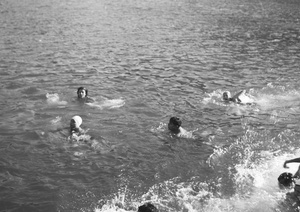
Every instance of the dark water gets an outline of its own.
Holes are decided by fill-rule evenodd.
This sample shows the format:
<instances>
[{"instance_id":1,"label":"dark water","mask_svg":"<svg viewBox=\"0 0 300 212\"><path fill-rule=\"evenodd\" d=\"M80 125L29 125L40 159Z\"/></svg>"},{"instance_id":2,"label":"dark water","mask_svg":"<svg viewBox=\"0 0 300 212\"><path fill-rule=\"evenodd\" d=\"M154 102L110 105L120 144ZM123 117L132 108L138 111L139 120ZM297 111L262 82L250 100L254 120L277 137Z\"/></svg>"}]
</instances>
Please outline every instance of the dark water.
<instances>
[{"instance_id":1,"label":"dark water","mask_svg":"<svg viewBox=\"0 0 300 212\"><path fill-rule=\"evenodd\" d=\"M137 211L137 206L151 200L161 211L214 211L298 211L298 203L284 195L288 192L278 189L277 176L284 171L295 172L298 165L292 165L288 171L282 167L284 160L300 156L299 129L300 105L300 2L296 0L230 0L174 0L141 0L92 0L82 1L32 0L10 1L1 0L0 5L0 103L1 109L0 132L0 211ZM69 142L67 128L73 115L80 115L83 119L83 126L97 141L95 145ZM245 88L257 103L251 106L226 105L220 98L225 89L233 93ZM184 128L194 135L188 138L178 138L171 135L166 126L170 117L175 115L182 119ZM96 101L94 105L81 104L76 101L76 91L79 86L85 86Z\"/></svg>"}]
</instances>

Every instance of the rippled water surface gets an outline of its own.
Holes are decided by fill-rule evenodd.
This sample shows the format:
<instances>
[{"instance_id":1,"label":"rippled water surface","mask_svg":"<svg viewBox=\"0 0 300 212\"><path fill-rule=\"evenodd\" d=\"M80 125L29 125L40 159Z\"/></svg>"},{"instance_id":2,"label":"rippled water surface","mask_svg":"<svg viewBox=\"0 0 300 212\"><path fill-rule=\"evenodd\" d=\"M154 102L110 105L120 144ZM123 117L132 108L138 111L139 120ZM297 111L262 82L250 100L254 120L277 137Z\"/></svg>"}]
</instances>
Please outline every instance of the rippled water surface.
<instances>
[{"instance_id":1,"label":"rippled water surface","mask_svg":"<svg viewBox=\"0 0 300 212\"><path fill-rule=\"evenodd\" d=\"M149 201L156 205L160 211L204 212L243 211L299 211L297 200L285 195L290 190L279 190L276 179L282 171L295 172L298 164L291 165L289 170L282 168L285 160L300 156L299 129L300 107L300 2L296 0L144 0L88 0L84 1L30 0L11 1L3 0L0 4L0 98L1 113L0 128L0 211L111 211L137 211L138 206ZM94 143L71 142L67 139L70 120L73 115L80 115L83 119L82 128L89 130L86 135L94 137ZM257 102L253 105L226 104L221 100L222 93L227 90L235 93L243 89ZM167 123L172 115L182 118L182 127L188 131L189 136L177 138L167 130ZM80 85L88 88L90 96L96 101L92 104L84 104L77 101L76 92Z\"/></svg>"}]
</instances>

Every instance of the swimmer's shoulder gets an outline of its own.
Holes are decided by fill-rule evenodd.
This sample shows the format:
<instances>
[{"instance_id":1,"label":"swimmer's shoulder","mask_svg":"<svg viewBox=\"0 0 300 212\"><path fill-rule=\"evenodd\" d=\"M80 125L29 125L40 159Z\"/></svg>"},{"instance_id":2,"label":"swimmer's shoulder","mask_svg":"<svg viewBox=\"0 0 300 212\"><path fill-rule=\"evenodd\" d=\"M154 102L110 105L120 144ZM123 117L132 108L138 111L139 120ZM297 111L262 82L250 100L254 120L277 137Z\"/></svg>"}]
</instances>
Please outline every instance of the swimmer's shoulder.
<instances>
[{"instance_id":1,"label":"swimmer's shoulder","mask_svg":"<svg viewBox=\"0 0 300 212\"><path fill-rule=\"evenodd\" d=\"M89 103L94 103L96 101L92 98L88 97L86 97L86 101L84 102Z\"/></svg>"},{"instance_id":2,"label":"swimmer's shoulder","mask_svg":"<svg viewBox=\"0 0 300 212\"><path fill-rule=\"evenodd\" d=\"M76 101L83 104L86 103L93 103L96 101L92 98L90 97L87 97L83 98L76 98L75 101Z\"/></svg>"}]
</instances>

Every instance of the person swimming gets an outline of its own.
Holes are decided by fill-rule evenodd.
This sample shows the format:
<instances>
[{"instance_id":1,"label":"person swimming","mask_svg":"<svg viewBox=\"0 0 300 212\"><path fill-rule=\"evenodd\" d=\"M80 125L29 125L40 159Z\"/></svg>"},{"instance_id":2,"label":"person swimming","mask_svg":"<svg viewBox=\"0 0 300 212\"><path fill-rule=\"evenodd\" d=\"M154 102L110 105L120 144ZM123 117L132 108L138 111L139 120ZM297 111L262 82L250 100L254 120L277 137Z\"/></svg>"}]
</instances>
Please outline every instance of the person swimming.
<instances>
[{"instance_id":1,"label":"person swimming","mask_svg":"<svg viewBox=\"0 0 300 212\"><path fill-rule=\"evenodd\" d=\"M223 100L227 102L232 102L240 104L250 104L254 103L254 100L250 98L250 97L246 95L246 91L244 90L243 90L239 92L233 96L230 95L232 94L228 91L225 91L223 94Z\"/></svg>"},{"instance_id":2,"label":"person swimming","mask_svg":"<svg viewBox=\"0 0 300 212\"><path fill-rule=\"evenodd\" d=\"M294 178L292 173L285 172L281 174L280 175L278 178L278 183L280 188L289 188L293 186L294 184Z\"/></svg>"},{"instance_id":3,"label":"person swimming","mask_svg":"<svg viewBox=\"0 0 300 212\"><path fill-rule=\"evenodd\" d=\"M73 143L73 141L76 145L79 143L84 143L88 145L94 149L102 153L106 153L112 151L113 149L109 143L109 142L100 136L100 138L96 139L92 136L86 133L90 130L89 129L85 130L81 128L82 120L82 118L80 116L76 115L77 116L73 116L70 121L70 134L67 140Z\"/></svg>"},{"instance_id":4,"label":"person swimming","mask_svg":"<svg viewBox=\"0 0 300 212\"><path fill-rule=\"evenodd\" d=\"M153 204L149 203L146 203L138 207L138 212L158 212L158 210Z\"/></svg>"},{"instance_id":5,"label":"person swimming","mask_svg":"<svg viewBox=\"0 0 300 212\"><path fill-rule=\"evenodd\" d=\"M125 102L122 98L118 99L108 99L104 97L103 97L99 100L92 98L88 96L88 90L84 87L79 87L77 90L77 101L84 103L92 107L95 107L100 109L109 108L109 109L114 108L118 108L123 106L124 104L125 106Z\"/></svg>"},{"instance_id":6,"label":"person swimming","mask_svg":"<svg viewBox=\"0 0 300 212\"><path fill-rule=\"evenodd\" d=\"M177 117L171 117L168 124L168 129L169 129L171 133L176 134L176 136L180 137L189 138L194 138L193 133L193 132L198 130L199 129L192 131L188 131L181 127L182 121Z\"/></svg>"},{"instance_id":7,"label":"person swimming","mask_svg":"<svg viewBox=\"0 0 300 212\"><path fill-rule=\"evenodd\" d=\"M80 116L76 115L77 116L73 116L70 121L70 135L75 134L79 135L80 134L84 133L85 131L80 127L82 123L82 118Z\"/></svg>"},{"instance_id":8,"label":"person swimming","mask_svg":"<svg viewBox=\"0 0 300 212\"><path fill-rule=\"evenodd\" d=\"M86 132L89 130L85 130L80 127L82 123L82 118L80 116L76 115L77 116L73 116L70 121L70 136L67 138L71 141L82 141L86 143L88 143L92 141L93 139L91 136L86 134Z\"/></svg>"},{"instance_id":9,"label":"person swimming","mask_svg":"<svg viewBox=\"0 0 300 212\"><path fill-rule=\"evenodd\" d=\"M231 93L229 91L225 91L223 94L223 100L226 101L231 102L229 101L234 102L236 102L238 100L236 99L232 97L231 98Z\"/></svg>"},{"instance_id":10,"label":"person swimming","mask_svg":"<svg viewBox=\"0 0 300 212\"><path fill-rule=\"evenodd\" d=\"M298 169L294 175L291 173L286 173L288 172L283 173L278 177L278 181L280 185L281 188L291 188L294 184L294 193L297 198L300 199L300 167L299 165ZM293 158L295 159L287 160L285 161L283 167L286 168L290 168L286 165L289 163L292 163L297 162L295 163L300 163L300 158Z\"/></svg>"},{"instance_id":11,"label":"person swimming","mask_svg":"<svg viewBox=\"0 0 300 212\"><path fill-rule=\"evenodd\" d=\"M83 100L85 102L90 103L94 102L94 100L88 96L88 89L87 89L84 87L79 87L77 90L77 94L78 100L82 100L81 101Z\"/></svg>"},{"instance_id":12,"label":"person swimming","mask_svg":"<svg viewBox=\"0 0 300 212\"><path fill-rule=\"evenodd\" d=\"M73 116L70 121L70 134L69 139L73 141L75 141L73 140L79 141L81 136L85 134L83 133L87 132L80 127L82 123L82 118L80 116L76 115L77 116Z\"/></svg>"},{"instance_id":13,"label":"person swimming","mask_svg":"<svg viewBox=\"0 0 300 212\"><path fill-rule=\"evenodd\" d=\"M88 90L87 89L83 87L79 87L77 90L77 95L79 99L80 99L84 98L88 96Z\"/></svg>"},{"instance_id":14,"label":"person swimming","mask_svg":"<svg viewBox=\"0 0 300 212\"><path fill-rule=\"evenodd\" d=\"M175 134L179 134L181 131L182 126L181 128L182 121L177 117L171 117L168 124L168 128L171 132Z\"/></svg>"}]
</instances>

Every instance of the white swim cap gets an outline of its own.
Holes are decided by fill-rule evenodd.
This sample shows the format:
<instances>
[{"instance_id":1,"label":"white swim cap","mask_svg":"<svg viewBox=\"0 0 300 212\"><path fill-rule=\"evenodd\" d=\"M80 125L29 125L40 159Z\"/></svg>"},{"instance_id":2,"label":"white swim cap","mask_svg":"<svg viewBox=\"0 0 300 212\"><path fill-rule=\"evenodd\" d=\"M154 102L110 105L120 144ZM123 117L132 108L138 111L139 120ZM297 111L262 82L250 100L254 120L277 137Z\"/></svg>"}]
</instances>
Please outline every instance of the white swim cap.
<instances>
[{"instance_id":1,"label":"white swim cap","mask_svg":"<svg viewBox=\"0 0 300 212\"><path fill-rule=\"evenodd\" d=\"M72 119L75 121L76 127L80 127L80 126L82 123L82 118L81 117L76 115L77 116L73 116Z\"/></svg>"}]
</instances>

